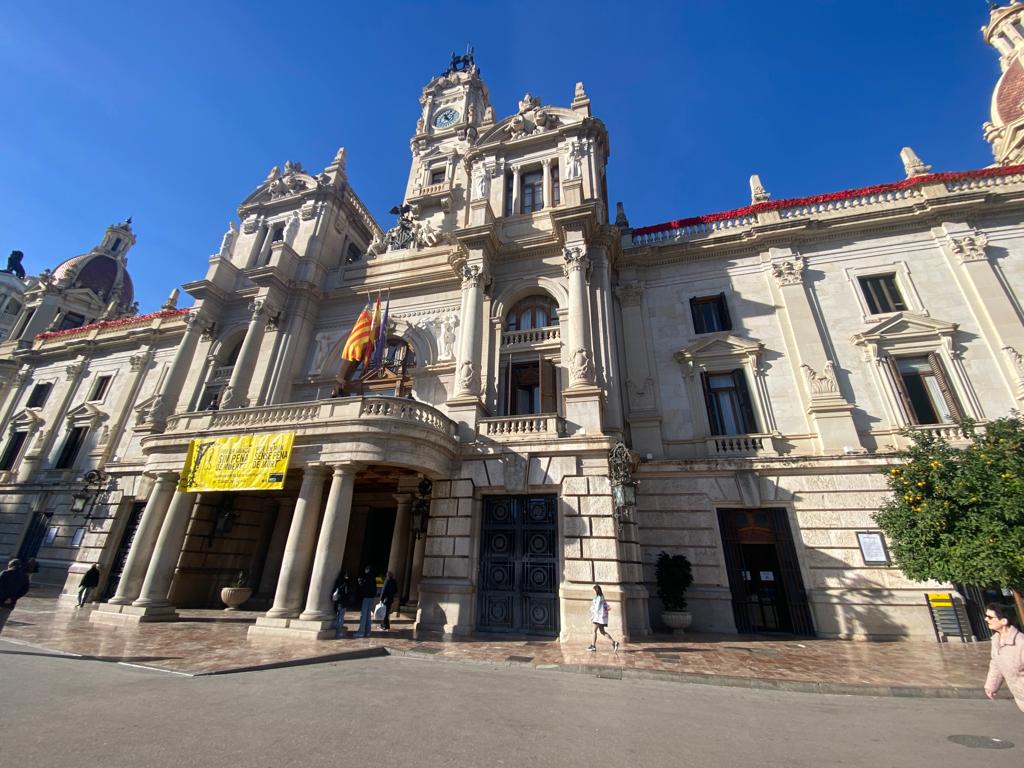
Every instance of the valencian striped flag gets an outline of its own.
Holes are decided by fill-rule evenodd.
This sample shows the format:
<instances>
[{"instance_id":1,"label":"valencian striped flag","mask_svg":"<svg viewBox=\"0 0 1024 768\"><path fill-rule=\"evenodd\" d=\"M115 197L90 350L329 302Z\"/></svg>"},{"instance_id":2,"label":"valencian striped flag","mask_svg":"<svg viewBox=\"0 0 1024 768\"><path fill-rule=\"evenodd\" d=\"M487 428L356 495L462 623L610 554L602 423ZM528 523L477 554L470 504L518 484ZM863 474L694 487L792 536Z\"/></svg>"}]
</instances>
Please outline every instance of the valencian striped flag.
<instances>
[{"instance_id":1,"label":"valencian striped flag","mask_svg":"<svg viewBox=\"0 0 1024 768\"><path fill-rule=\"evenodd\" d=\"M358 317L342 351L342 359L359 363L362 359L372 339L372 326L371 305L369 301Z\"/></svg>"}]
</instances>

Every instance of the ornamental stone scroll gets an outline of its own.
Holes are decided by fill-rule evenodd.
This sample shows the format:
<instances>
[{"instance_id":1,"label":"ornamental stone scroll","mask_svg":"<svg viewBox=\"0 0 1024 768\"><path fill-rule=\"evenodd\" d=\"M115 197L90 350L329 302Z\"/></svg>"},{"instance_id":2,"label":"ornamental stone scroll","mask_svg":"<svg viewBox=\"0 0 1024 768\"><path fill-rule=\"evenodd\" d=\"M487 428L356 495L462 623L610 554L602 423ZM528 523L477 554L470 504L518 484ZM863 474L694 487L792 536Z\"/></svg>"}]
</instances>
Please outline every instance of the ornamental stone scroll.
<instances>
[{"instance_id":1,"label":"ornamental stone scroll","mask_svg":"<svg viewBox=\"0 0 1024 768\"><path fill-rule=\"evenodd\" d=\"M817 395L831 395L838 394L838 386L833 361L827 361L821 373L819 373L810 366L806 364L801 365L801 369L804 371L810 393L813 397Z\"/></svg>"},{"instance_id":2,"label":"ornamental stone scroll","mask_svg":"<svg viewBox=\"0 0 1024 768\"><path fill-rule=\"evenodd\" d=\"M806 259L802 256L794 256L791 258L771 262L772 273L777 283L781 288L782 286L801 285L806 264Z\"/></svg>"},{"instance_id":3,"label":"ornamental stone scroll","mask_svg":"<svg viewBox=\"0 0 1024 768\"><path fill-rule=\"evenodd\" d=\"M582 271L588 276L591 266L591 261L584 248L576 246L565 247L563 254L563 271L566 278L575 272Z\"/></svg>"},{"instance_id":4,"label":"ornamental stone scroll","mask_svg":"<svg viewBox=\"0 0 1024 768\"><path fill-rule=\"evenodd\" d=\"M959 259L961 263L967 263L987 260L985 249L988 243L988 238L986 234L975 231L958 237L950 234L948 241L950 249Z\"/></svg>"}]
</instances>

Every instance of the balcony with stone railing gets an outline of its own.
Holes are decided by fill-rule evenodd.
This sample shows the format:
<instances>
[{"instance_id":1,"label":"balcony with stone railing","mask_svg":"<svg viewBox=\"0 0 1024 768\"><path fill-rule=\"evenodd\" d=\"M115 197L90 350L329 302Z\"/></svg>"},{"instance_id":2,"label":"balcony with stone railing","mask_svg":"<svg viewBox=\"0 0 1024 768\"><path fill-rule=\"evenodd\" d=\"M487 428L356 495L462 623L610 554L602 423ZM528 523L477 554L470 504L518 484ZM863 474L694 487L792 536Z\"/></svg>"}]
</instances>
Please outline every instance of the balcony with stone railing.
<instances>
[{"instance_id":1,"label":"balcony with stone railing","mask_svg":"<svg viewBox=\"0 0 1024 768\"><path fill-rule=\"evenodd\" d=\"M190 439L267 432L295 432L295 448L312 448L322 459L403 464L442 474L448 470L448 465L457 448L456 423L432 406L408 399L382 396L336 398L310 402L177 414L168 418L165 432L146 437L143 442L144 453L151 454L184 454Z\"/></svg>"},{"instance_id":2,"label":"balcony with stone railing","mask_svg":"<svg viewBox=\"0 0 1024 768\"><path fill-rule=\"evenodd\" d=\"M507 347L549 345L557 346L560 342L560 326L546 326L546 327L502 332L501 343L503 348Z\"/></svg>"},{"instance_id":3,"label":"balcony with stone railing","mask_svg":"<svg viewBox=\"0 0 1024 768\"><path fill-rule=\"evenodd\" d=\"M557 414L532 414L524 415L496 417L480 419L478 423L478 434L483 439L506 441L528 440L537 438L548 439L556 439L565 435L565 419Z\"/></svg>"}]
</instances>

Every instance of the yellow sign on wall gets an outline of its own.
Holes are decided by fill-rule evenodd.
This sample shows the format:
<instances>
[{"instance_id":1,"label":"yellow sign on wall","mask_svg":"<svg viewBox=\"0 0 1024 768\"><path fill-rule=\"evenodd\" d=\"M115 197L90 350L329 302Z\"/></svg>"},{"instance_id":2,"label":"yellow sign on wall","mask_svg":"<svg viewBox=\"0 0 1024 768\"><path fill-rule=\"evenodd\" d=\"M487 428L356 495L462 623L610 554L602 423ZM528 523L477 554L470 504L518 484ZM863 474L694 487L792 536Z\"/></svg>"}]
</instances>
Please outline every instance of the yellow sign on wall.
<instances>
[{"instance_id":1,"label":"yellow sign on wall","mask_svg":"<svg viewBox=\"0 0 1024 768\"><path fill-rule=\"evenodd\" d=\"M190 445L177 490L188 492L262 490L279 490L283 488L295 433L267 433L193 440Z\"/></svg>"}]
</instances>

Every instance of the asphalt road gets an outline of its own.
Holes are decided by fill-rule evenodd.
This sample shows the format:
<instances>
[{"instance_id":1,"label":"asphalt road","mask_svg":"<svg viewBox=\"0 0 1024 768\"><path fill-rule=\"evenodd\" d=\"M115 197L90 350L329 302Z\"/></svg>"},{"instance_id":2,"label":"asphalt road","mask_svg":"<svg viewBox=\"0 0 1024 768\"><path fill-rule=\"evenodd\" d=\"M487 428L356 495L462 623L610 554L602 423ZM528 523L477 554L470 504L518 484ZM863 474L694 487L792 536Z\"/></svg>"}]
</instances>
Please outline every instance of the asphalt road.
<instances>
[{"instance_id":1,"label":"asphalt road","mask_svg":"<svg viewBox=\"0 0 1024 768\"><path fill-rule=\"evenodd\" d=\"M757 691L655 681L611 680L561 672L481 667L424 660L381 658L195 679L104 662L62 657L0 640L0 768L67 766L84 768L245 766L262 767L511 766L571 768L621 766L866 766L947 766L1024 764L1024 715L1010 702L883 698ZM947 740L950 735L990 736L1017 744L1004 750L965 747Z\"/></svg>"}]
</instances>

